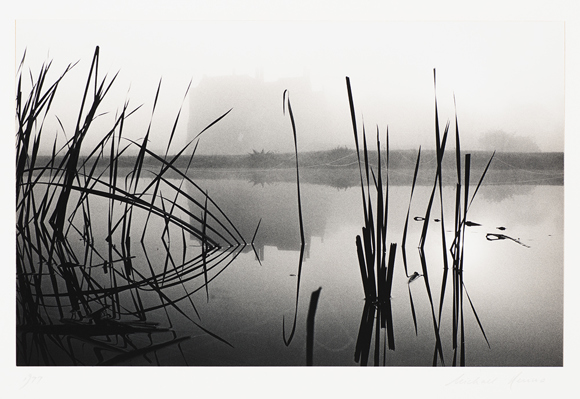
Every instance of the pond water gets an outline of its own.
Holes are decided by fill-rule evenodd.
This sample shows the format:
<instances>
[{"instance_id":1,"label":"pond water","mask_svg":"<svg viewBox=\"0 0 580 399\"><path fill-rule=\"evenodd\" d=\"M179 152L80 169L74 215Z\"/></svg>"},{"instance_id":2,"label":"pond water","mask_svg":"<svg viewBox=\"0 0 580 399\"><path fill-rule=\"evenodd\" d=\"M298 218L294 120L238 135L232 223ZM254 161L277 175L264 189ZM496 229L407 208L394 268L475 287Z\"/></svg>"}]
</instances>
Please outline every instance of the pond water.
<instances>
[{"instance_id":1,"label":"pond water","mask_svg":"<svg viewBox=\"0 0 580 399\"><path fill-rule=\"evenodd\" d=\"M149 348L138 355L117 360L119 365L262 366L304 366L307 361L307 322L311 293L321 288L314 320L312 363L316 366L357 366L362 360L354 357L365 308L365 302L355 242L363 224L362 196L358 187L342 189L318 184L300 184L305 242L302 265L296 184L280 182L258 184L244 179L206 179L196 179L197 184L209 193L246 241L254 244L234 248L210 264L207 275L201 272L166 289L164 298L182 299L174 305L147 312L147 320L170 330L94 339L68 339L66 344L51 344L51 356L56 364L95 364L116 354L109 353L113 345L123 350ZM563 366L563 187L547 185L482 185L468 213L468 220L478 223L465 229L463 280L466 293L463 297L465 361L467 366ZM431 307L424 277L409 283L402 260L401 241L411 190L411 186L390 186L387 243L397 243L391 302L395 350L385 348L386 329L372 327L367 363L391 366L432 366L436 343ZM145 221L136 210L132 247L135 268L162 270L169 266L163 246L168 242L173 261L177 264L199 252L202 243L190 235L183 236L180 229L172 229L162 240L165 223L162 218L149 220L147 230L152 233L141 246L138 241ZM416 186L411 205L406 250L408 273L423 272L418 245L423 222L414 220L414 216L424 216L432 186ZM430 222L424 253L436 315L440 303L443 272L443 256L441 244L441 221ZM453 323L451 279L448 275L439 330L444 364L451 365L455 354L452 347ZM449 185L443 188L446 241L452 243L455 188ZM139 300L148 307L163 301L155 290L143 291ZM93 220L93 234L107 227L104 217ZM486 238L487 233L501 234L513 238L491 241ZM106 204L93 203L92 212L106 214ZM431 219L440 218L440 206L437 200L431 214ZM110 279L110 274L94 272L96 279ZM416 333L411 306L412 299L417 322ZM291 334L295 318L295 331L290 343L285 342ZM42 358L33 357L27 361L42 363ZM179 202L186 210L189 202L184 199ZM206 291L204 284L206 276L210 280Z\"/></svg>"}]
</instances>

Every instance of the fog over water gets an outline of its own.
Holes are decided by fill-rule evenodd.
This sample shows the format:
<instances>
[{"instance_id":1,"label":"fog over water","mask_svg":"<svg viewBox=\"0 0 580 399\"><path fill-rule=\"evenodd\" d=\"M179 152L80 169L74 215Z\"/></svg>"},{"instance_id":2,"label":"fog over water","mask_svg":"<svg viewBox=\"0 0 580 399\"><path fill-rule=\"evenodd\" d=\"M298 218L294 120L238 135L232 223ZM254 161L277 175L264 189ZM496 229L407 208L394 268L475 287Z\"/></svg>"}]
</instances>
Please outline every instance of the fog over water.
<instances>
[{"instance_id":1,"label":"fog over water","mask_svg":"<svg viewBox=\"0 0 580 399\"><path fill-rule=\"evenodd\" d=\"M60 118L68 134L73 129L95 45L101 48L100 69L111 77L119 70L119 75L101 110L110 113L100 117L104 129L127 99L133 107L144 104L124 128L128 138L142 138L149 122L157 85L162 77L161 89L154 117L152 145L163 149L181 104L183 108L176 132L176 148L185 143L189 131L210 122L231 108L232 112L202 140L199 150L206 153L224 153L220 135L240 137L239 127L246 123L254 136L248 144L227 150L242 153L252 150L292 151L290 122L282 113L282 92L289 89L303 151L328 149L341 145L353 146L345 76L350 76L358 116L363 118L369 130L389 128L392 148L414 148L433 145L434 106L433 68L437 68L437 91L441 123L454 118L454 93L465 148L477 148L484 144L488 133L499 132L508 139L509 149L527 148L544 151L564 151L564 24L554 22L429 22L213 21L138 21L60 22L22 20L16 23L16 52L18 60L26 49L26 67L36 71L44 60L54 60L52 68L55 77L71 62L80 61L63 82L53 106L53 113ZM61 130L55 116L46 119L45 131L52 134ZM100 133L87 136L87 146L96 141ZM261 120L260 130L252 121ZM185 95L190 80L190 93Z\"/></svg>"},{"instance_id":2,"label":"fog over water","mask_svg":"<svg viewBox=\"0 0 580 399\"><path fill-rule=\"evenodd\" d=\"M27 51L23 71L25 93L29 74L36 76L43 62L52 61L49 84L70 64L79 61L60 86L44 125L40 154L50 154L55 134L61 147L72 136L95 47L100 46L99 79L119 74L83 144L83 154L92 149L113 124L115 115L129 100L130 110L144 105L125 122L123 137L139 141L145 136L160 78L162 80L148 148L163 155L178 112L180 118L170 153L177 152L198 130L232 108L224 119L203 134L198 159L219 158L211 154L290 153L294 150L289 116L282 113L282 91L288 88L298 129L299 152L354 147L345 76L350 76L359 124L364 120L373 148L377 124L383 136L388 125L391 149L410 149L412 163L419 146L422 146L422 162L435 150L433 69L437 68L437 94L441 129L449 118L453 127L455 94L463 150L563 152L566 147L566 188L560 166L557 171L520 170L504 179L504 166L498 153L469 215L483 225L470 228L466 278L471 298L466 303L468 364L481 366L557 366L557 367L469 367L442 371L426 367L392 367L369 381L350 366L328 370L301 368L143 367L109 369L92 395L100 398L106 387L127 388L143 397L182 394L185 389L209 390L215 396L238 394L246 389L255 397L272 397L272 388L311 395L355 392L376 395L384 385L390 392L420 395L442 392L447 397L567 396L578 352L575 255L579 6L570 1L491 0L483 5L445 0L439 2L181 2L170 0L137 4L104 0L89 6L69 1L41 3L35 0L7 6L20 9L5 29L5 114L9 128L14 125L14 75L24 52ZM281 337L283 316L286 319L286 333L294 311L298 252L294 173L291 179L267 180L261 174L226 183L208 176L216 170L196 170L249 238L262 217L254 254L249 247L212 283L209 302L203 289L195 293L204 326L236 343L236 351L186 323L175 323L177 336L193 338L136 359L135 364L304 364L304 325L310 293L325 281L316 319L315 365L354 364L352 349L364 311L353 235L361 233L360 192L341 178L327 186L310 182L307 168L300 169L305 212L312 211L306 223L307 251L301 286L298 337L289 351ZM93 386L98 369L52 367L52 368L14 367L14 262L10 256L5 284L6 388L36 396L58 389L63 398ZM433 355L433 335L423 277L411 286L419 315L421 340L417 339L408 309L407 279L398 263L401 292L396 292L397 351L388 352L389 365L429 366ZM408 204L409 186L396 186L396 176L412 178L405 170L391 173L393 206ZM5 135L7 185L13 187L14 135ZM418 185L413 216L423 212L428 195L427 186ZM174 339L174 331L135 342L138 347ZM500 231L531 246L528 248L511 240L485 240L485 233ZM5 222L6 253L14 254L14 226ZM472 298L493 348L488 347L469 305ZM521 181L521 172L530 175L525 184L495 185L493 178ZM436 275L442 266L429 258L434 292L440 289ZM196 252L198 243L190 237L175 236L175 249L187 242ZM81 341L77 352L95 358L100 352ZM271 211L259 201L271 201L290 218ZM393 216L391 226L402 226L405 208ZM140 384L149 372L158 377L157 384ZM160 245L147 247L150 256L163 256ZM264 82L263 90L233 82ZM10 198L4 219L14 219L13 205ZM453 140L448 140L446 158L453 158ZM440 255L440 245L429 247L429 254ZM415 250L412 270L421 270ZM482 170L472 170L472 187ZM97 208L95 222L104 223ZM417 231L409 245L415 249Z\"/></svg>"}]
</instances>

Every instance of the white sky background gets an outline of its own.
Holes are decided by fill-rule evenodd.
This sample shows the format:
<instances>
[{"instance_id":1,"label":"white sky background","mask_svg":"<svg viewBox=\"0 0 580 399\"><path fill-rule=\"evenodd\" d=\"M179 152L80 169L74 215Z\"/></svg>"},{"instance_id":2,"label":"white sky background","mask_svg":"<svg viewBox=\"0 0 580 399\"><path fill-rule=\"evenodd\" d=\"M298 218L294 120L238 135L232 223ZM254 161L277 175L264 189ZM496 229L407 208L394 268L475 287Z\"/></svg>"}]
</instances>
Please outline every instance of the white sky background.
<instances>
[{"instance_id":1,"label":"white sky background","mask_svg":"<svg viewBox=\"0 0 580 399\"><path fill-rule=\"evenodd\" d=\"M193 1L168 0L157 2L148 1L102 0L95 2L64 0L47 2L25 0L4 4L1 19L2 78L0 82L1 121L3 130L1 149L2 184L9 192L1 201L3 226L0 237L5 244L5 274L0 286L4 305L0 309L4 345L0 346L1 382L7 397L32 398L43 396L102 398L103 394L113 397L128 393L146 398L206 394L221 397L233 397L250 391L253 398L272 397L287 393L324 397L376 395L381 385L387 394L452 398L569 397L575 391L580 355L577 333L580 326L577 309L578 254L574 250L577 234L574 229L580 222L577 211L579 158L574 155L579 150L580 108L580 3L575 0L490 0L485 2L456 0L356 1ZM16 43L14 20L51 19L146 20L145 26L154 20L332 20L365 21L382 19L408 21L445 20L454 21L566 21L566 88L565 185L566 189L565 260L565 352L563 368L469 368L461 370L437 370L412 368L363 370L350 368L316 369L178 369L15 368L14 363L15 286L13 277L14 253L14 197L10 195L14 182L14 85L15 67L21 56L20 42ZM537 104L537 93L543 93L553 100L542 102L542 109L558 113L562 106L549 106L562 100L550 83L559 84L557 78L538 79L527 67L503 76L498 75L501 63L485 69L485 62L495 63L497 59L484 57L484 49L458 64L443 55L457 52L459 40L465 40L462 48L471 47L467 36L456 36L444 41L441 52L430 53L440 61L436 63L414 54L416 63L425 61L427 72L398 65L418 86L409 87L405 80L396 80L394 65L389 73L379 70L386 87L379 87L363 70L338 72L341 99L344 94L344 74L351 74L357 109L369 124L382 123L373 119L362 97L380 92L402 93L403 87L413 106L429 115L429 128L432 129L432 91L431 68L438 68L439 101L449 103L449 93L455 89L462 133L485 123L475 118L491 115L497 123L492 126L519 133L519 127L511 127L493 108L509 113L501 104L513 97ZM97 40L102 47L102 70L121 71L124 81L119 80L120 103L113 102L115 109L121 105L131 80L131 102L148 101L142 118L148 121L151 103L159 77L163 75L167 97L159 99L173 119L190 78L195 76L188 66L167 62L146 73L139 61L152 65L153 57L126 56L120 47L107 47L107 43L123 43L120 39L81 38L88 30L84 24L60 39L64 42L80 37L74 48L51 47L50 55L56 66L81 59L76 72L85 75ZM29 44L29 61L46 59L48 49L40 44L53 33L42 31L35 36L36 45ZM358 55L368 65L380 65L375 47L353 39L351 47L370 49ZM502 46L505 57L522 67L522 57L515 56L516 49ZM394 139L404 139L393 115L388 122ZM494 79L474 80L469 74L482 74L488 69ZM530 382L510 386L502 382L516 376ZM539 56L540 75L554 68ZM553 119L532 113L528 118L561 122L561 115ZM479 382L468 385L452 384L459 377ZM227 33L222 42L234 43L238 34ZM26 377L36 377L37 384L22 387ZM492 99L485 101L471 94L475 89ZM426 44L435 34L431 32L419 41ZM495 377L500 382L485 384L481 380ZM561 148L562 142L553 136L548 141L556 140L554 147ZM302 73L302 65L291 68L296 75ZM148 43L154 48L153 34L148 34ZM472 102L486 105L482 113ZM310 56L326 59L318 50ZM171 45L159 40L157 48ZM530 56L528 47L517 50ZM504 92L513 83L517 90ZM555 48L552 53L559 57L561 52ZM450 73L453 67L464 72ZM224 73L231 73L231 68L224 67ZM537 63L525 64L537 69ZM205 31L200 38L209 38ZM522 123L522 116L513 119ZM247 73L255 72L251 65ZM486 90L495 84L496 90Z\"/></svg>"},{"instance_id":2,"label":"white sky background","mask_svg":"<svg viewBox=\"0 0 580 399\"><path fill-rule=\"evenodd\" d=\"M562 151L564 147L564 62L565 26L563 22L398 22L372 21L140 21L19 20L16 24L16 52L18 60L27 48L26 66L36 73L43 61L52 60L54 78L70 62L80 61L59 89L53 111L72 133L94 48L98 44L101 50L100 71L111 75L121 72L101 110L111 112L110 119L103 118L102 126L110 126L112 118L127 97L133 106L145 104L130 121L126 132L130 138L144 137L159 78L164 78L154 122L154 132L162 133L153 142L156 147L165 143L189 82L195 87L204 74L213 76L237 74L254 76L258 68L263 69L266 80L309 73L314 89L324 90L331 102L336 118L344 120L344 129L327 138L329 148L345 144L353 146L344 76L350 75L358 118L362 115L372 131L377 123L382 130L389 126L393 148L416 148L420 145L433 147L434 106L432 69L436 68L441 125L454 118L453 92L456 96L462 138L466 146L476 148L479 134L495 130L530 138L544 151ZM177 143L184 143L188 113L186 101L177 132ZM47 120L46 133L59 130L55 117ZM90 147L101 135L85 138L86 147Z\"/></svg>"}]
</instances>

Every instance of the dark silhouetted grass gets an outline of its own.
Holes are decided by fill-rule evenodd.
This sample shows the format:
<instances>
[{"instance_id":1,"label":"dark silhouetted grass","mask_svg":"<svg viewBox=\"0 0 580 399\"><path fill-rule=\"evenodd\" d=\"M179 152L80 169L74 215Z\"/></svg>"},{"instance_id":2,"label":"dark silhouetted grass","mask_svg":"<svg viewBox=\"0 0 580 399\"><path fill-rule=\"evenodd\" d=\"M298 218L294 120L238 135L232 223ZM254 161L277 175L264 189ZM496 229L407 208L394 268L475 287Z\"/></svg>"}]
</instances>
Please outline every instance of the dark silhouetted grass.
<instances>
[{"instance_id":1,"label":"dark silhouetted grass","mask_svg":"<svg viewBox=\"0 0 580 399\"><path fill-rule=\"evenodd\" d=\"M306 362L307 366L312 366L313 364L314 331L315 318L318 302L320 295L322 287L319 287L318 289L312 292L309 307L307 318L307 333L306 356Z\"/></svg>"},{"instance_id":2,"label":"dark silhouetted grass","mask_svg":"<svg viewBox=\"0 0 580 399\"><path fill-rule=\"evenodd\" d=\"M163 310L172 325L167 308L175 310L207 334L231 346L226 340L208 330L192 319L190 310L183 306L185 299L199 318L191 295L203 287L209 300L208 286L240 253L245 241L232 223L205 191L186 175L196 150L185 162L185 171L175 166L183 164L184 152L205 131L224 117L229 111L212 122L174 156L169 153L181 112L181 107L170 131L165 156L159 156L146 147L152 131L150 122L143 140L133 141L124 136L126 122L140 107L130 109L127 101L115 116L111 126L93 148L85 146L85 138L96 133L93 123L102 113L101 106L117 77L98 76L100 51L97 46L94 53L78 111L76 124L61 148L54 139L50 157L39 158L39 150L43 145L43 127L60 84L74 64L69 65L53 84L46 83L51 63L43 64L36 78L32 74L28 94L22 78L23 62L19 69L16 98L16 193L17 347L18 364L59 364L50 351L59 350L75 364L82 364L72 348L71 339L95 344L92 335L114 336L166 331L148 323L148 329L128 327L130 323L145 323L156 310ZM99 351L98 364L109 364L178 343L187 337L174 339L125 353L120 357L106 359ZM138 154L124 180L119 173L121 156L130 148ZM154 260L144 238L157 235L164 254ZM137 214L144 215L144 224L139 246L135 247L134 231ZM200 253L189 253L186 234L202 243ZM163 226L158 232L148 226L151 218L160 218ZM160 80L151 113L153 119L161 87ZM105 204L105 214L97 215L98 203ZM174 184L167 176L171 173L180 177L180 181ZM67 127L55 116L63 133ZM119 346L102 344L114 352ZM183 293L171 289L181 285ZM175 258L175 246L182 254ZM152 294L158 302L150 302Z\"/></svg>"},{"instance_id":3,"label":"dark silhouetted grass","mask_svg":"<svg viewBox=\"0 0 580 399\"><path fill-rule=\"evenodd\" d=\"M295 159L297 195L298 203L298 214L300 234L301 244L298 266L296 292L295 309L291 331L287 339L286 337L285 320L283 317L282 333L283 331L283 340L286 346L289 346L294 336L296 329L296 325L298 313L299 296L303 262L304 261L305 243L303 222L301 197L300 192L300 178L298 156L298 150L296 128L288 91L286 89L283 94L283 110L284 114L287 105L293 133L295 152Z\"/></svg>"},{"instance_id":4,"label":"dark silhouetted grass","mask_svg":"<svg viewBox=\"0 0 580 399\"><path fill-rule=\"evenodd\" d=\"M447 242L445 223L443 187L444 180L443 171L450 169L444 166L444 156L450 125L448 121L441 135L438 109L436 71L433 70L435 97L435 175L424 216L414 218L422 223L418 248L422 274L416 272L409 277L406 243L407 244L410 210L419 169L421 152L419 148L415 165L408 208L402 235L401 248L403 263L408 283L409 300L416 336L418 332L417 318L410 283L419 277L423 277L431 311L431 316L435 342L432 366L445 365L441 329L441 323L449 273L452 277L452 334L453 365L465 366L466 362L463 296L465 285L463 280L465 227L471 223L467 219L467 213L488 171L495 152L490 158L470 199L471 154L466 154L463 169L461 162L462 157L457 112L455 112L455 167L457 175L454 226L454 239L449 247ZM364 222L361 235L357 235L355 242L365 299L377 307L375 342L375 364L378 364L380 337L379 325L386 330L385 348L395 349L391 303L391 294L396 245L391 243L389 260L386 264L386 238L388 215L388 197L389 145L387 128L386 153L386 191L383 191L383 179L380 142L377 126L377 167L374 171L370 164L364 123L362 127L362 142L359 141L354 102L349 77L346 82L358 163ZM437 196L441 212L436 221L440 221L440 230L443 261L443 271L438 308L431 288L425 250L431 215ZM374 313L369 305L365 304L355 352L355 361L367 364L370 351ZM467 298L485 339L489 343L470 297ZM373 204L370 193L376 189L376 199ZM505 238L497 236L490 236L491 240ZM454 266L449 266L449 252ZM375 185L369 184L371 174Z\"/></svg>"}]
</instances>

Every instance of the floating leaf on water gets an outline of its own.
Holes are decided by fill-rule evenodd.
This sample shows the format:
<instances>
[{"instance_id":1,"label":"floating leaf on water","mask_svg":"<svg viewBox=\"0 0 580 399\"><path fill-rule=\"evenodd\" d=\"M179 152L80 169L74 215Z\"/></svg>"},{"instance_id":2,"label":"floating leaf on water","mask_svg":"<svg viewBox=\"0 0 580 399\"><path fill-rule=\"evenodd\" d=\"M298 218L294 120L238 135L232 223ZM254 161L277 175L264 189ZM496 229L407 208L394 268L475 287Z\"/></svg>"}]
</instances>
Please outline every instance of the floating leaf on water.
<instances>
[{"instance_id":1,"label":"floating leaf on water","mask_svg":"<svg viewBox=\"0 0 580 399\"><path fill-rule=\"evenodd\" d=\"M486 238L489 241L495 241L507 239L511 240L527 248L531 247L523 243L518 239L513 238L503 234L487 233Z\"/></svg>"}]
</instances>

